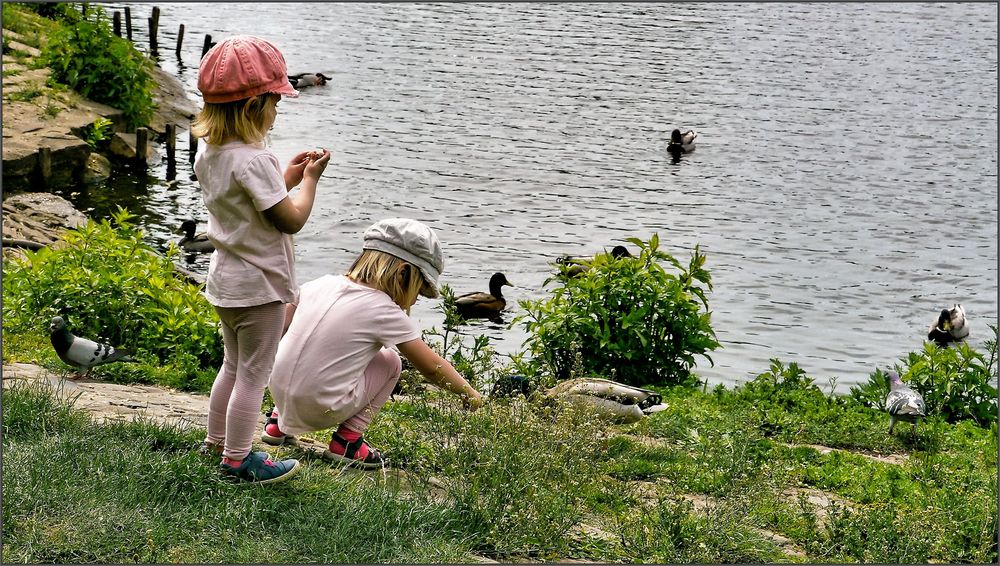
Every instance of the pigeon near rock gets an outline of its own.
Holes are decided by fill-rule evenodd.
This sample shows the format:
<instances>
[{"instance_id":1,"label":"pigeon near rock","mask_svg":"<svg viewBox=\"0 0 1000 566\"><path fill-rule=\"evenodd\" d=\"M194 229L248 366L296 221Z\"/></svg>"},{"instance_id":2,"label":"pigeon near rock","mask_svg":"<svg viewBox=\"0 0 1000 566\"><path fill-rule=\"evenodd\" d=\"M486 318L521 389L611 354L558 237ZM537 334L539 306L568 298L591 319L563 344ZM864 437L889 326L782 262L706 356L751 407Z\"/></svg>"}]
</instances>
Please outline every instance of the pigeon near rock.
<instances>
[{"instance_id":1,"label":"pigeon near rock","mask_svg":"<svg viewBox=\"0 0 1000 566\"><path fill-rule=\"evenodd\" d=\"M65 320L59 316L54 316L49 327L51 342L59 358L67 364L77 368L78 372L74 379L81 379L87 376L93 367L100 365L117 361L134 362L128 351L73 335L68 329Z\"/></svg>"},{"instance_id":2,"label":"pigeon near rock","mask_svg":"<svg viewBox=\"0 0 1000 566\"><path fill-rule=\"evenodd\" d=\"M891 435L896 421L904 421L912 423L914 432L916 428L916 421L926 416L926 408L924 400L921 395L902 382L900 376L894 371L889 371L890 391L887 396L885 406L890 418L889 434Z\"/></svg>"}]
</instances>

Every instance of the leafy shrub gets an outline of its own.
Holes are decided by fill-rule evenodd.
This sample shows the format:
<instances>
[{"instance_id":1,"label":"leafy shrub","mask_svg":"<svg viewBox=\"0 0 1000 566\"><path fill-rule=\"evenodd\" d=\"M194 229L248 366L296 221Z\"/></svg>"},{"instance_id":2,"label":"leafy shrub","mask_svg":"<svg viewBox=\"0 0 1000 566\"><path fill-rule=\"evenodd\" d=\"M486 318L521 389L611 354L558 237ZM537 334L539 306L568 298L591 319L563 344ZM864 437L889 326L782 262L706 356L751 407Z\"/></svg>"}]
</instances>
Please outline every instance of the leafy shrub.
<instances>
[{"instance_id":1,"label":"leafy shrub","mask_svg":"<svg viewBox=\"0 0 1000 566\"><path fill-rule=\"evenodd\" d=\"M85 140L90 147L95 150L103 148L109 140L113 122L105 117L97 117L95 121L86 128Z\"/></svg>"},{"instance_id":2,"label":"leafy shrub","mask_svg":"<svg viewBox=\"0 0 1000 566\"><path fill-rule=\"evenodd\" d=\"M989 383L996 379L997 325L989 325L995 337L985 342L989 358L962 342L943 349L930 342L925 343L923 351L909 353L903 360L904 366L896 365L895 369L908 385L923 396L929 414L941 414L949 423L967 419L987 427L997 420L997 389ZM868 383L851 388L851 396L867 406L882 409L889 390L888 376L880 370L876 370L871 376Z\"/></svg>"},{"instance_id":3,"label":"leafy shrub","mask_svg":"<svg viewBox=\"0 0 1000 566\"><path fill-rule=\"evenodd\" d=\"M142 242L142 231L130 224L131 214L120 209L114 216L115 228L106 219L98 223L91 221L81 228L67 231L59 244L28 254L25 260L9 260L4 270L3 303L3 334L39 332L47 328L52 316L63 315L74 334L100 339L135 352L136 357L173 365L194 376L200 368L217 368L222 358L222 342L217 325L217 315L195 286L180 278L171 265L178 251L173 246L164 258Z\"/></svg>"},{"instance_id":4,"label":"leafy shrub","mask_svg":"<svg viewBox=\"0 0 1000 566\"><path fill-rule=\"evenodd\" d=\"M153 64L127 40L113 35L102 9L98 6L92 19L82 18L74 24L64 26L53 32L43 50L42 60L52 71L54 81L67 85L86 98L112 106L123 111L130 127L146 124L153 114L152 90L154 85L150 73Z\"/></svg>"},{"instance_id":5,"label":"leafy shrub","mask_svg":"<svg viewBox=\"0 0 1000 566\"><path fill-rule=\"evenodd\" d=\"M530 337L524 342L528 353L532 355L536 371L547 371L557 380L569 379L581 371L589 375L599 375L628 384L696 384L697 380L690 372L697 354L711 360L707 352L720 347L711 326L705 289L712 290L710 274L703 266L706 258L696 246L686 270L672 255L659 250L659 237L654 234L647 243L633 237L627 240L640 248L639 257L614 258L609 254L598 254L589 264L589 269L577 277L553 279L560 283L548 300L519 302L527 313L514 322L523 322ZM664 269L659 262L667 262L680 272L676 275Z\"/></svg>"}]
</instances>

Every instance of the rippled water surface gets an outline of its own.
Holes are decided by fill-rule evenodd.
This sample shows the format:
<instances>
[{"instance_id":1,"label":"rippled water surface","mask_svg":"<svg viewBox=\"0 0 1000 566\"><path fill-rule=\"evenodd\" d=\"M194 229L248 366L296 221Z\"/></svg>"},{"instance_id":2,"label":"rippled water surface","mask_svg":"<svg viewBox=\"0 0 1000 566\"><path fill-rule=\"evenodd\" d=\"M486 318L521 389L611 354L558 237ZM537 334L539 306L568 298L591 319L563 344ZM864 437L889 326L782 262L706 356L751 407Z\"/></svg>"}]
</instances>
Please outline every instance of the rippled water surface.
<instances>
[{"instance_id":1,"label":"rippled water surface","mask_svg":"<svg viewBox=\"0 0 1000 566\"><path fill-rule=\"evenodd\" d=\"M981 344L997 316L997 5L993 4L531 4L161 4L161 65L178 74L194 96L203 35L257 34L280 46L292 72L325 72L335 80L281 103L271 143L283 162L304 148L325 147L333 152L309 225L296 237L299 281L346 269L360 247L360 234L372 221L391 216L413 216L438 230L448 263L442 280L459 292L482 290L493 271L502 271L518 286L506 291L511 316L521 312L516 300L543 298L552 260L561 254L583 255L658 232L666 250L685 261L696 243L707 253L715 289L709 296L714 328L725 347L697 369L713 383L734 383L765 370L771 357L797 362L821 383L836 376L840 391L920 347L930 321L941 307L961 302L972 320L973 344ZM185 164L176 186L155 182L143 200L150 233L161 244L183 217L208 218ZM674 164L664 149L672 128L698 130L697 150ZM500 352L515 352L525 337L523 330L485 323L469 329L494 336ZM425 329L442 321L432 301L417 304L413 314ZM140 46L151 5L131 5ZM179 23L187 27L180 60L172 51Z\"/></svg>"}]
</instances>

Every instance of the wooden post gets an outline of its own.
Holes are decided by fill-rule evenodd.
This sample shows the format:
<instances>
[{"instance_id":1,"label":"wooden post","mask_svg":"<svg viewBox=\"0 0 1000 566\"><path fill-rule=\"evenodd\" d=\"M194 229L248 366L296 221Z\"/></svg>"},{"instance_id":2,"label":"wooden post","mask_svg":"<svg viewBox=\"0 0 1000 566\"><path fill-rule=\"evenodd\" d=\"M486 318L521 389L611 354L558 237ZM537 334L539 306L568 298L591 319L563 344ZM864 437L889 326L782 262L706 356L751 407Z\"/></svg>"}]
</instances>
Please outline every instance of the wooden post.
<instances>
[{"instance_id":1,"label":"wooden post","mask_svg":"<svg viewBox=\"0 0 1000 566\"><path fill-rule=\"evenodd\" d=\"M40 147L38 155L38 172L42 185L47 188L49 184L49 180L51 176L52 164L52 159L51 148L47 147Z\"/></svg>"},{"instance_id":2,"label":"wooden post","mask_svg":"<svg viewBox=\"0 0 1000 566\"><path fill-rule=\"evenodd\" d=\"M148 131L144 126L136 129L136 161L139 166L145 169L147 165L148 145Z\"/></svg>"},{"instance_id":3,"label":"wooden post","mask_svg":"<svg viewBox=\"0 0 1000 566\"><path fill-rule=\"evenodd\" d=\"M206 34L205 39L203 44L202 57L204 57L206 53L210 50L213 45L212 38L210 34Z\"/></svg>"},{"instance_id":4,"label":"wooden post","mask_svg":"<svg viewBox=\"0 0 1000 566\"><path fill-rule=\"evenodd\" d=\"M151 52L155 54L157 51L157 44L158 46L157 35L160 11L158 7L154 6L152 10L152 15L149 21L149 26L150 48Z\"/></svg>"},{"instance_id":5,"label":"wooden post","mask_svg":"<svg viewBox=\"0 0 1000 566\"><path fill-rule=\"evenodd\" d=\"M115 11L113 15L113 30L114 34L118 37L122 37L121 26L121 12Z\"/></svg>"},{"instance_id":6,"label":"wooden post","mask_svg":"<svg viewBox=\"0 0 1000 566\"><path fill-rule=\"evenodd\" d=\"M193 129L189 127L189 162L194 163L198 147L198 140L199 138L194 135Z\"/></svg>"},{"instance_id":7,"label":"wooden post","mask_svg":"<svg viewBox=\"0 0 1000 566\"><path fill-rule=\"evenodd\" d=\"M125 15L126 31L128 40L132 41L133 37L132 26L131 11L129 7L124 7Z\"/></svg>"},{"instance_id":8,"label":"wooden post","mask_svg":"<svg viewBox=\"0 0 1000 566\"><path fill-rule=\"evenodd\" d=\"M170 123L166 125L166 150L168 163L167 164L167 176L171 181L176 175L176 124Z\"/></svg>"},{"instance_id":9,"label":"wooden post","mask_svg":"<svg viewBox=\"0 0 1000 566\"><path fill-rule=\"evenodd\" d=\"M183 40L184 36L185 26L184 24L180 24L177 38L176 55L179 59L181 57L181 53Z\"/></svg>"}]
</instances>

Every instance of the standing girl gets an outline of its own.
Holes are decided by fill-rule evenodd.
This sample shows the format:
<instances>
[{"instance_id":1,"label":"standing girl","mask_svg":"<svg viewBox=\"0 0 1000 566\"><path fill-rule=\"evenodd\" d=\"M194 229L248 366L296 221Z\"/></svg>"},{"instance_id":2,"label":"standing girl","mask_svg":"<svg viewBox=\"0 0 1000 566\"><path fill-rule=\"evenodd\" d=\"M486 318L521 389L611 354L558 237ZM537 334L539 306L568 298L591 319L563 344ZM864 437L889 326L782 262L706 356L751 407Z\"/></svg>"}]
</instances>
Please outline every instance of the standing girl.
<instances>
[{"instance_id":1,"label":"standing girl","mask_svg":"<svg viewBox=\"0 0 1000 566\"><path fill-rule=\"evenodd\" d=\"M209 214L208 235L216 250L211 257L205 295L221 318L225 358L211 391L205 449L222 453L221 473L241 481L263 483L286 480L298 470L299 462L293 459L273 462L265 452L251 452L259 411L283 327L284 304L297 301L292 234L299 232L311 213L317 183L331 156L327 150L297 154L283 172L276 157L263 143L276 118L276 107L282 96L298 97L288 80L285 60L276 46L255 36L234 36L221 42L204 55L199 71L198 86L205 104L192 126L193 134L207 141L196 157L195 170ZM297 196L289 196L289 190L302 183Z\"/></svg>"},{"instance_id":2,"label":"standing girl","mask_svg":"<svg viewBox=\"0 0 1000 566\"><path fill-rule=\"evenodd\" d=\"M408 315L419 294L436 298L439 275L444 265L438 238L430 228L414 220L396 218L377 222L364 233L363 251L344 276L326 275L303 285L299 303L287 305L287 332L281 340L268 387L277 407L269 417L261 440L272 445L284 444L293 435L337 426L323 458L365 469L385 466L383 455L364 441L363 433L389 397L401 374L401 353L432 383L462 397L467 408L474 410L481 405L481 395L446 361L422 340L420 331Z\"/></svg>"}]
</instances>

